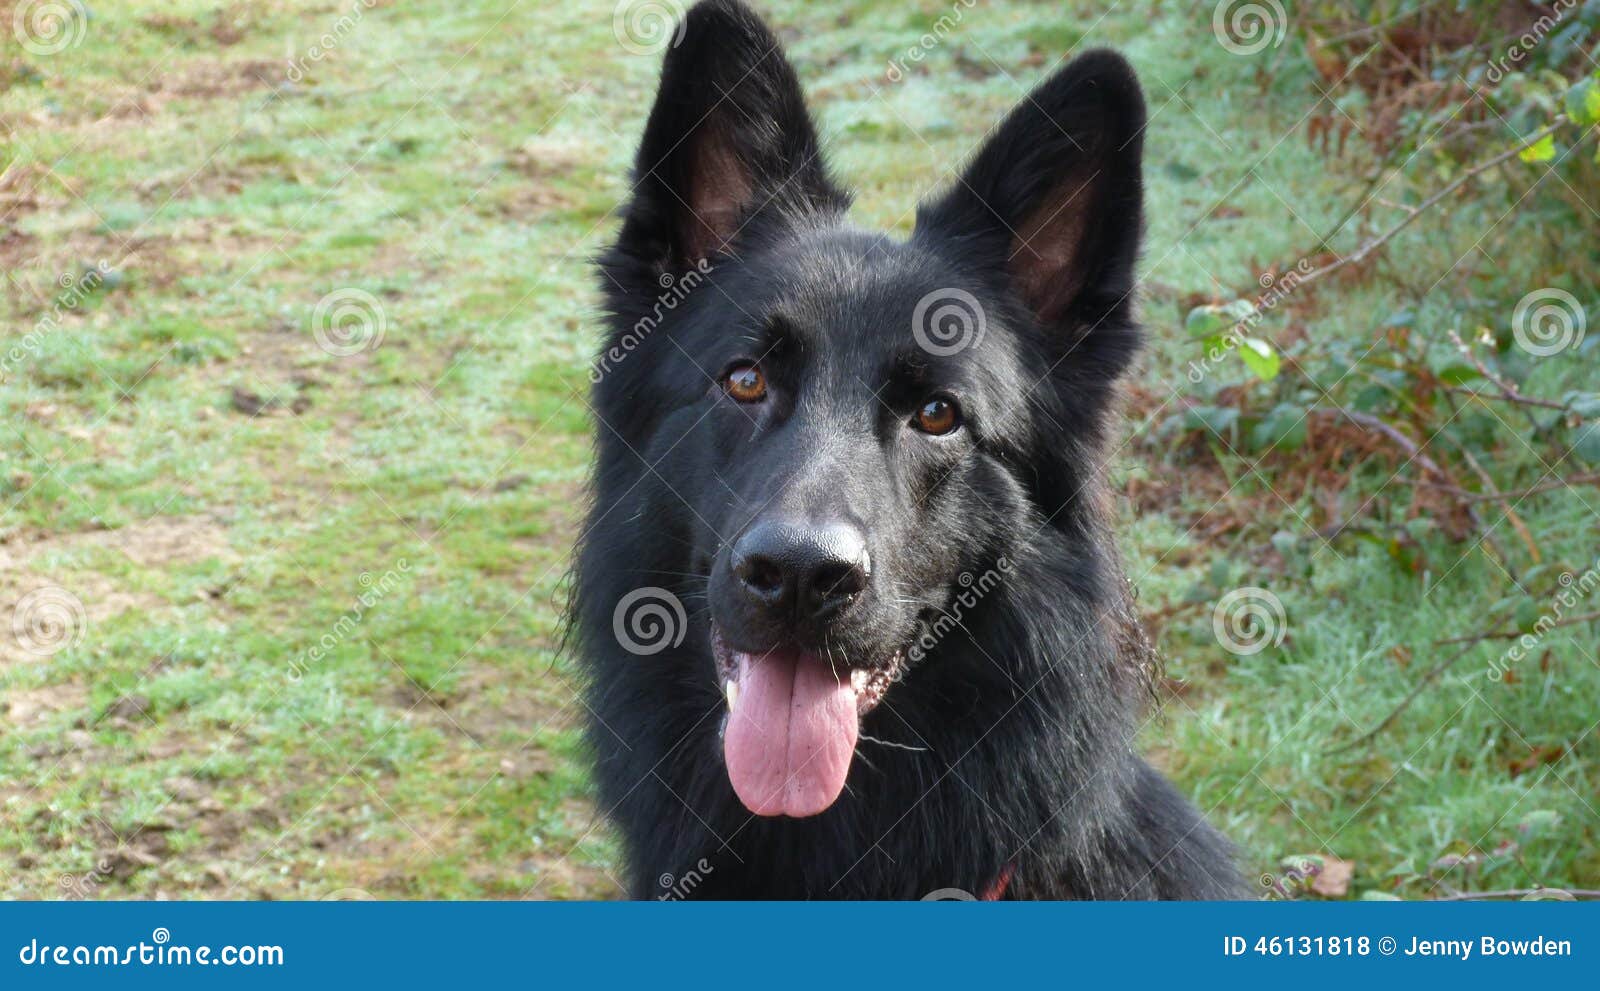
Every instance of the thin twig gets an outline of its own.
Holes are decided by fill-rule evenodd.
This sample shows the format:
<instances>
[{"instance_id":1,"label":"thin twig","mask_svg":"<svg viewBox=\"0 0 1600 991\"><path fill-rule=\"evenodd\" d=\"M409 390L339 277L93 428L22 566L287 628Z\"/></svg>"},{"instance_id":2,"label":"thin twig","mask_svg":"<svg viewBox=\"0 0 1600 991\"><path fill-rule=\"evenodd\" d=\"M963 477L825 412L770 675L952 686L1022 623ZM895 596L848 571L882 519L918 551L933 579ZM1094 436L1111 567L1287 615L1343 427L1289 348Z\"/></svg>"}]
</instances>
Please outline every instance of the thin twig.
<instances>
[{"instance_id":1,"label":"thin twig","mask_svg":"<svg viewBox=\"0 0 1600 991\"><path fill-rule=\"evenodd\" d=\"M1397 428L1374 416L1340 407L1315 407L1309 413L1329 418L1342 418L1367 430L1379 433L1400 448L1408 457L1422 468L1424 474L1443 484L1442 488L1461 490L1460 485L1435 461L1422 452L1421 446ZM1509 561L1504 549L1484 525L1482 520L1469 502L1461 501L1457 504L1465 514L1475 533L1481 533L1483 542L1495 553L1502 562ZM1357 515L1371 502L1370 496Z\"/></svg>"},{"instance_id":2,"label":"thin twig","mask_svg":"<svg viewBox=\"0 0 1600 991\"><path fill-rule=\"evenodd\" d=\"M1326 749L1324 754L1332 755L1352 750L1371 741L1381 734L1399 718L1425 689L1475 647L1487 641L1513 639L1523 635L1523 631L1503 631L1497 622L1493 629L1468 636L1437 641L1434 646L1462 645L1460 649L1426 671L1404 698L1373 728L1350 742ZM1544 627L1545 631L1600 620L1600 611L1556 621Z\"/></svg>"},{"instance_id":3,"label":"thin twig","mask_svg":"<svg viewBox=\"0 0 1600 991\"><path fill-rule=\"evenodd\" d=\"M1592 485L1600 485L1600 474L1587 474L1565 478L1559 478L1520 490L1501 493L1484 493L1452 488L1434 483L1421 483L1430 487L1451 491L1463 501L1471 503L1497 501L1509 498L1520 502L1528 497L1550 491L1577 486Z\"/></svg>"},{"instance_id":4,"label":"thin twig","mask_svg":"<svg viewBox=\"0 0 1600 991\"><path fill-rule=\"evenodd\" d=\"M1473 364L1482 377L1493 384L1499 389L1501 398L1523 406L1528 405L1519 390L1512 384L1493 372L1462 339L1453 327L1447 332L1460 354ZM1536 434L1541 428L1531 412L1524 408L1522 411L1528 419L1530 427Z\"/></svg>"},{"instance_id":5,"label":"thin twig","mask_svg":"<svg viewBox=\"0 0 1600 991\"><path fill-rule=\"evenodd\" d=\"M1420 216L1471 180L1519 155L1527 148L1555 132L1567 123L1566 115L1560 115L1554 122L1527 138L1525 142L1469 169L1455 180L1424 200L1409 214L1383 234L1363 244L1354 252L1309 273L1298 281L1298 286L1324 277L1349 265L1361 262L1404 230Z\"/></svg>"},{"instance_id":6,"label":"thin twig","mask_svg":"<svg viewBox=\"0 0 1600 991\"><path fill-rule=\"evenodd\" d=\"M1516 898L1519 899L1531 896L1559 894L1569 895L1574 899L1600 899L1600 890L1546 888L1516 889L1460 893L1440 897L1430 900L1438 902L1457 902Z\"/></svg>"},{"instance_id":7,"label":"thin twig","mask_svg":"<svg viewBox=\"0 0 1600 991\"><path fill-rule=\"evenodd\" d=\"M1426 12L1431 7L1438 6L1441 0L1428 0L1412 10L1402 12L1376 24L1364 25L1326 40L1324 44L1331 45L1375 35L1402 21Z\"/></svg>"},{"instance_id":8,"label":"thin twig","mask_svg":"<svg viewBox=\"0 0 1600 991\"><path fill-rule=\"evenodd\" d=\"M1437 205L1474 178L1507 162L1519 155L1527 148L1557 131L1569 121L1565 115L1558 115L1553 122L1530 136L1521 144L1472 167L1409 211L1400 221L1383 233L1365 242L1354 251L1314 270L1294 282L1294 289L1323 278L1350 265L1360 263L1403 231L1430 209ZM1266 312L1258 301L1251 315L1240 320L1235 327L1251 324ZM1327 237L1331 237L1344 227L1356 213L1352 209ZM1376 179L1369 186L1369 192L1379 187ZM1312 254L1301 254L1301 258L1311 258ZM1326 247L1328 238L1324 238L1321 246Z\"/></svg>"},{"instance_id":9,"label":"thin twig","mask_svg":"<svg viewBox=\"0 0 1600 991\"><path fill-rule=\"evenodd\" d=\"M1329 756L1345 752L1361 746L1375 739L1397 720L1422 693L1429 685L1482 641L1480 637L1428 670L1396 707L1380 722L1370 730L1348 743L1327 749L1323 752Z\"/></svg>"},{"instance_id":10,"label":"thin twig","mask_svg":"<svg viewBox=\"0 0 1600 991\"><path fill-rule=\"evenodd\" d=\"M1440 646L1464 643L1475 643L1491 640L1511 640L1524 635L1526 631L1518 630L1505 631L1497 630L1495 631L1435 641L1435 646ZM1544 631L1577 625L1600 620L1600 611L1580 615L1555 621L1544 626Z\"/></svg>"},{"instance_id":11,"label":"thin twig","mask_svg":"<svg viewBox=\"0 0 1600 991\"><path fill-rule=\"evenodd\" d=\"M1501 494L1489 473L1466 446L1458 444L1462 457L1479 478L1487 494L1498 496L1505 514L1523 540L1535 564L1542 562L1542 556L1532 532L1516 511L1516 504ZM1526 592L1513 564L1496 545L1492 545L1501 557L1502 567L1520 590ZM1469 515L1474 514L1470 504L1466 504Z\"/></svg>"},{"instance_id":12,"label":"thin twig","mask_svg":"<svg viewBox=\"0 0 1600 991\"><path fill-rule=\"evenodd\" d=\"M1513 394L1499 393L1492 393L1455 386L1446 386L1444 390L1450 393L1463 395L1480 400L1501 400L1525 406L1560 411L1568 411L1570 406L1557 402L1529 397L1518 392Z\"/></svg>"},{"instance_id":13,"label":"thin twig","mask_svg":"<svg viewBox=\"0 0 1600 991\"><path fill-rule=\"evenodd\" d=\"M1397 428L1374 416L1340 407L1315 407L1309 413L1330 418L1342 418L1364 429L1381 434L1403 450L1406 455L1420 466L1425 473L1439 480L1452 484L1451 476L1421 450L1420 446Z\"/></svg>"}]
</instances>

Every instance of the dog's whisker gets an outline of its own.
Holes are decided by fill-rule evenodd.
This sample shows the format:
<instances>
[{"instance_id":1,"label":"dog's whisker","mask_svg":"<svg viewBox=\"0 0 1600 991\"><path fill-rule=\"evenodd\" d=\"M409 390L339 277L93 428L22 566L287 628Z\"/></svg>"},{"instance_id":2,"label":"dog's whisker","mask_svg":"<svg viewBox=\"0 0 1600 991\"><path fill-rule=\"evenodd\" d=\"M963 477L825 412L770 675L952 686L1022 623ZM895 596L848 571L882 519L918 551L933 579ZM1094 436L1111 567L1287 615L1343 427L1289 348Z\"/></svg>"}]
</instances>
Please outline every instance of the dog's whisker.
<instances>
[{"instance_id":1,"label":"dog's whisker","mask_svg":"<svg viewBox=\"0 0 1600 991\"><path fill-rule=\"evenodd\" d=\"M930 752L930 748L905 744L881 739L864 734L858 734L858 739L867 741L891 748L913 752Z\"/></svg>"}]
</instances>

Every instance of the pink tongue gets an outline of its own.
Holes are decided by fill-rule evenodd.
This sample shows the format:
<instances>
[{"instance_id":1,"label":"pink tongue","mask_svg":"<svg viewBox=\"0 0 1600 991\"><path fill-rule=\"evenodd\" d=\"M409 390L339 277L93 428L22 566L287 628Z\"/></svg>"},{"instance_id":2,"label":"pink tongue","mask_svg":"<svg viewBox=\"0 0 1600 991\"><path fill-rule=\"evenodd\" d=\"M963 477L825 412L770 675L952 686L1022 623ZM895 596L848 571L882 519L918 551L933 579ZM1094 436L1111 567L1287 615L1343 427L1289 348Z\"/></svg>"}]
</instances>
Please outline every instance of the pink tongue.
<instances>
[{"instance_id":1,"label":"pink tongue","mask_svg":"<svg viewBox=\"0 0 1600 991\"><path fill-rule=\"evenodd\" d=\"M830 807L843 789L856 744L858 731L857 700L847 673L838 680L825 659L792 651L775 651L765 655L736 654L738 692L724 737L725 758L731 783L743 804L756 815L803 817L818 814Z\"/></svg>"}]
</instances>

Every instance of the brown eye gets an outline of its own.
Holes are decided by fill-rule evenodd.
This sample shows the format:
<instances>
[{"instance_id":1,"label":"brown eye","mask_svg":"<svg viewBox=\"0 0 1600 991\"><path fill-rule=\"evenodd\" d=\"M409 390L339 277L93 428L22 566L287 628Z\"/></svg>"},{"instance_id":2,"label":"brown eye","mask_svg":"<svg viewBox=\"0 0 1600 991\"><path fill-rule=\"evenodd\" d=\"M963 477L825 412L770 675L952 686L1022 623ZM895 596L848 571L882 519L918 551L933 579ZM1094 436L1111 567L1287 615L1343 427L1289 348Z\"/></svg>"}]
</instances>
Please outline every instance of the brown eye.
<instances>
[{"instance_id":1,"label":"brown eye","mask_svg":"<svg viewBox=\"0 0 1600 991\"><path fill-rule=\"evenodd\" d=\"M943 435L952 432L960 425L961 419L959 409L953 400L942 398L935 398L924 404L918 411L914 419L914 424L919 430L932 435Z\"/></svg>"},{"instance_id":2,"label":"brown eye","mask_svg":"<svg viewBox=\"0 0 1600 991\"><path fill-rule=\"evenodd\" d=\"M724 386L728 394L738 401L744 403L755 403L765 398L767 391L767 385L764 375L755 365L745 364L734 367L725 377Z\"/></svg>"}]
</instances>

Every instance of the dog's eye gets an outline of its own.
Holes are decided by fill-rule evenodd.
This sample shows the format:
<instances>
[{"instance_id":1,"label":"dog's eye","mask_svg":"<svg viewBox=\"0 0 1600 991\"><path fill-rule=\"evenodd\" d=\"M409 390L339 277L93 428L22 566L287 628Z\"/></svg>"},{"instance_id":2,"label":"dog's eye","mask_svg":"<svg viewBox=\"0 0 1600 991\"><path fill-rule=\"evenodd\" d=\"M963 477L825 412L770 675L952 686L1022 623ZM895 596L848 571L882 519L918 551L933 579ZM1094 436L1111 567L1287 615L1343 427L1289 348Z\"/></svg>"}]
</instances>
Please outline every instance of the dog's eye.
<instances>
[{"instance_id":1,"label":"dog's eye","mask_svg":"<svg viewBox=\"0 0 1600 991\"><path fill-rule=\"evenodd\" d=\"M767 391L767 384L763 374L754 364L742 364L736 366L727 373L724 380L724 387L728 394L738 401L744 403L755 403L765 398Z\"/></svg>"},{"instance_id":2,"label":"dog's eye","mask_svg":"<svg viewBox=\"0 0 1600 991\"><path fill-rule=\"evenodd\" d=\"M929 435L942 435L951 433L961 425L961 416L959 408L954 400L942 397L929 400L918 411L913 421L916 428Z\"/></svg>"}]
</instances>

